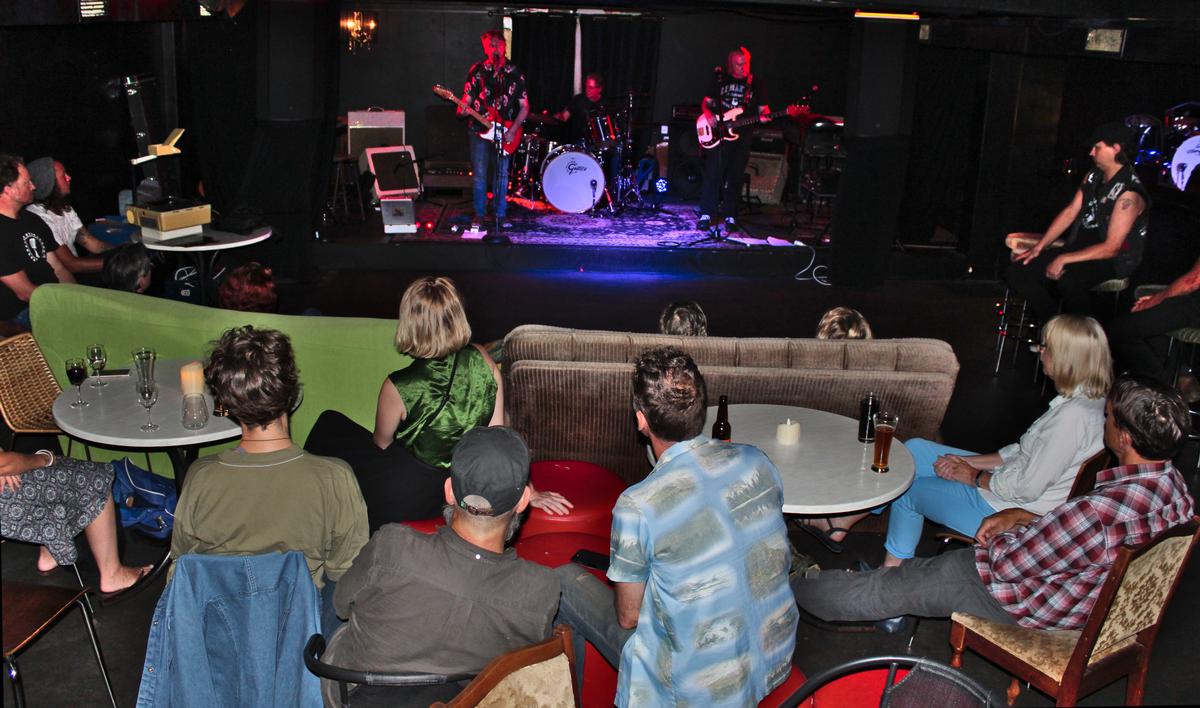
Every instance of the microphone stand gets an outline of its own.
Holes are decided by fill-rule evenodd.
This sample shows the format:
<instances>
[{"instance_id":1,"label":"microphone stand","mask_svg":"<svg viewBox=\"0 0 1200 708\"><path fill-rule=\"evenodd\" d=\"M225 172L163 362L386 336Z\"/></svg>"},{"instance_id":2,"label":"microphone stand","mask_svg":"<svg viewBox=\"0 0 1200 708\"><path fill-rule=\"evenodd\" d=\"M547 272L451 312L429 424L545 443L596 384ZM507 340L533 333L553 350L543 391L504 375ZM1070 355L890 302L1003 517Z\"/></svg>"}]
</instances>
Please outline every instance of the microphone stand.
<instances>
[{"instance_id":1,"label":"microphone stand","mask_svg":"<svg viewBox=\"0 0 1200 708\"><path fill-rule=\"evenodd\" d=\"M495 180L493 186L495 229L491 231L483 238L483 242L492 245L506 245L512 242L503 232L503 224L499 212L499 204L501 199L500 180L502 169L502 162L505 158L504 141L504 129L502 120L498 109L493 104L492 108L493 118L493 139L496 162ZM499 73L502 88L503 75ZM493 59L493 65L497 64L499 60ZM496 95L503 95L503 90Z\"/></svg>"}]
</instances>

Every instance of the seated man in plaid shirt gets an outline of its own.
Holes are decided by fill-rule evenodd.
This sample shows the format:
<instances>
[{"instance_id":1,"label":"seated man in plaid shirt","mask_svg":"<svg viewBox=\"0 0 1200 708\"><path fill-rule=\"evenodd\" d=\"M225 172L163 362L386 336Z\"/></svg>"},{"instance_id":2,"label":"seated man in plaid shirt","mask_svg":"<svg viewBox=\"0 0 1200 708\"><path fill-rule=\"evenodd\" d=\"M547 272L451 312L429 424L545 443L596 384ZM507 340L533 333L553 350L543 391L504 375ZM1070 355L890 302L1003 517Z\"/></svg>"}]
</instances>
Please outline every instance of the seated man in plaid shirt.
<instances>
[{"instance_id":1,"label":"seated man in plaid shirt","mask_svg":"<svg viewBox=\"0 0 1200 708\"><path fill-rule=\"evenodd\" d=\"M1167 529L1190 520L1194 507L1185 482L1169 461L1188 432L1188 410L1177 392L1151 380L1125 379L1115 383L1107 403L1104 441L1121 465L1098 473L1093 493L1067 501L1042 517L1018 508L1004 510L986 518L979 527L976 546L929 558L914 558L897 567L857 573L812 571L791 581L799 607L827 621L881 620L901 615L945 617L958 610L995 621L1041 629L1078 630L1083 626L1122 543L1141 544Z\"/></svg>"}]
</instances>

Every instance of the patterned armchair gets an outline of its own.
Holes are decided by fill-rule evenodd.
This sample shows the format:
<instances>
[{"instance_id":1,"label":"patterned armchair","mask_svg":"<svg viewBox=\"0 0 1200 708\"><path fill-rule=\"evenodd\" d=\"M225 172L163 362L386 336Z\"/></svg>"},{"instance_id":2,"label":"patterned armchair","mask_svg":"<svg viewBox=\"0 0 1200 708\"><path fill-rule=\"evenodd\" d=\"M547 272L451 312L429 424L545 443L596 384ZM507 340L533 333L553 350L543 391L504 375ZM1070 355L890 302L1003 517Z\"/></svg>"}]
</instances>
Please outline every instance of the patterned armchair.
<instances>
[{"instance_id":1,"label":"patterned armchair","mask_svg":"<svg viewBox=\"0 0 1200 708\"><path fill-rule=\"evenodd\" d=\"M1168 530L1139 547L1122 546L1087 622L1081 631L1038 630L992 622L964 613L953 613L950 640L953 649L952 666L961 667L963 649L969 648L1015 675L1007 694L1011 706L1019 692L1020 678L1055 698L1058 706L1072 706L1077 699L1106 685L1123 675L1127 676L1126 705L1141 705L1149 659L1160 624L1200 533L1200 517Z\"/></svg>"}]
</instances>

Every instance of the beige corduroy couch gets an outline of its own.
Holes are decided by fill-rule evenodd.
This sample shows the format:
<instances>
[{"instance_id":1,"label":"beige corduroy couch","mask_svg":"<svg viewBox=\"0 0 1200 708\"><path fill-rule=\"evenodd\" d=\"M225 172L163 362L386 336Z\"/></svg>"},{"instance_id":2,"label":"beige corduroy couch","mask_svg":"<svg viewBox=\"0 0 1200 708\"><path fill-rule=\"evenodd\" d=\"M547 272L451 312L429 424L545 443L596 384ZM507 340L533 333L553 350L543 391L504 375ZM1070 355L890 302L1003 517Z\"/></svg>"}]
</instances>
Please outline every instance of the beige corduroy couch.
<instances>
[{"instance_id":1,"label":"beige corduroy couch","mask_svg":"<svg viewBox=\"0 0 1200 708\"><path fill-rule=\"evenodd\" d=\"M576 330L528 324L513 330L505 339L506 406L511 425L525 436L536 459L581 459L610 468L632 484L650 471L643 441L636 432L631 405L631 361L644 349L665 345L678 346L694 357L707 381L710 403L724 393L732 403L767 403L803 406L857 418L860 399L873 390L889 409L900 414L899 438L936 438L960 368L952 348L943 341L929 339L841 340L711 337L695 338L624 332Z\"/></svg>"}]
</instances>

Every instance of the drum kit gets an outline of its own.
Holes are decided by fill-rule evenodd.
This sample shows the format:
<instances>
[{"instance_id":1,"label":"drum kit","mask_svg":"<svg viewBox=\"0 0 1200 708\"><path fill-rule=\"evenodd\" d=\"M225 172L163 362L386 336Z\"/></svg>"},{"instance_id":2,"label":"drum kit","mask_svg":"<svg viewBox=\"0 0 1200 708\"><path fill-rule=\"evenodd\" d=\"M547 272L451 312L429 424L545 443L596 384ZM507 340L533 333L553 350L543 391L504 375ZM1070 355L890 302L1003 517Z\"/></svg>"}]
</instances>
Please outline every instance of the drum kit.
<instances>
[{"instance_id":1,"label":"drum kit","mask_svg":"<svg viewBox=\"0 0 1200 708\"><path fill-rule=\"evenodd\" d=\"M1123 122L1136 135L1137 147L1134 162L1135 168L1143 182L1156 181L1163 186L1173 187L1179 190L1196 189L1196 185L1189 185L1196 167L1200 162L1200 102L1187 102L1167 109L1164 121L1150 115L1140 114L1127 116Z\"/></svg>"},{"instance_id":2,"label":"drum kit","mask_svg":"<svg viewBox=\"0 0 1200 708\"><path fill-rule=\"evenodd\" d=\"M636 99L647 98L646 94L627 93L622 95L623 102L620 108L605 108L589 112L585 118L586 135L579 143L561 143L542 135L543 128L560 123L551 116L531 114L526 121L530 127L513 157L510 168L509 194L533 201L544 201L557 210L569 213L595 212L604 200L611 214L626 207L650 207L643 199L630 160L633 147L633 129L642 126L632 121Z\"/></svg>"}]
</instances>

